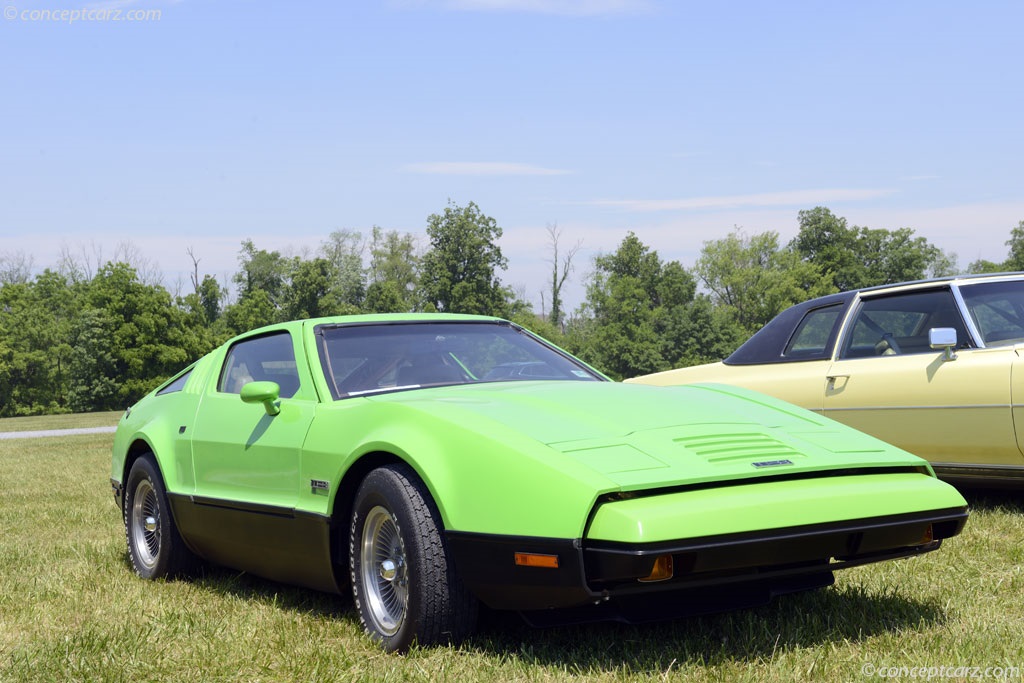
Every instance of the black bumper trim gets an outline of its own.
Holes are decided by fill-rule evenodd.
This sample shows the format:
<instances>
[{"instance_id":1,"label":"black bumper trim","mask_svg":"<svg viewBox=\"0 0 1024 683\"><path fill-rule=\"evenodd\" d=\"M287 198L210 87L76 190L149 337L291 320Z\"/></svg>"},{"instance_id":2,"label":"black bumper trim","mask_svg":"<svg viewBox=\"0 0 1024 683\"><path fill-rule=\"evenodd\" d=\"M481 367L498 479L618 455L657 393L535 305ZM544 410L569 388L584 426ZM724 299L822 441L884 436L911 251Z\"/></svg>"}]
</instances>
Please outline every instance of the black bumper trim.
<instances>
[{"instance_id":1,"label":"black bumper trim","mask_svg":"<svg viewBox=\"0 0 1024 683\"><path fill-rule=\"evenodd\" d=\"M585 546L585 569L592 582L630 581L649 575L658 556L673 555L676 576L728 571L748 567L788 565L801 562L828 561L833 557L840 562L852 562L881 553L884 557L920 554L922 548L935 549L921 542L930 524L933 540L937 541L957 535L966 523L968 513L964 507L875 518L868 518L824 524L802 526L639 545L604 541L588 541Z\"/></svg>"},{"instance_id":2,"label":"black bumper trim","mask_svg":"<svg viewBox=\"0 0 1024 683\"><path fill-rule=\"evenodd\" d=\"M583 556L579 540L486 534L448 531L446 540L460 576L469 589L485 604L494 609L526 610L545 609L583 604L600 599L600 594L589 591L583 569ZM557 556L558 569L515 565L516 552L523 552Z\"/></svg>"},{"instance_id":3,"label":"black bumper trim","mask_svg":"<svg viewBox=\"0 0 1024 683\"><path fill-rule=\"evenodd\" d=\"M708 612L716 604L720 610L763 603L778 594L829 585L833 570L879 561L922 554L937 549L943 540L959 533L968 519L965 507L902 515L646 544L639 544L487 534L447 531L446 540L459 574L469 589L489 607L527 612L596 605L607 602L634 605L627 621L643 621L645 613L655 609L661 595L669 616ZM527 567L515 565L515 552L558 556L558 568ZM671 579L655 582L637 581L650 574L656 558L671 554L675 573ZM588 619L617 618L597 615L610 610L606 605ZM932 540L926 541L926 530L931 526ZM702 591L718 596L704 600Z\"/></svg>"}]
</instances>

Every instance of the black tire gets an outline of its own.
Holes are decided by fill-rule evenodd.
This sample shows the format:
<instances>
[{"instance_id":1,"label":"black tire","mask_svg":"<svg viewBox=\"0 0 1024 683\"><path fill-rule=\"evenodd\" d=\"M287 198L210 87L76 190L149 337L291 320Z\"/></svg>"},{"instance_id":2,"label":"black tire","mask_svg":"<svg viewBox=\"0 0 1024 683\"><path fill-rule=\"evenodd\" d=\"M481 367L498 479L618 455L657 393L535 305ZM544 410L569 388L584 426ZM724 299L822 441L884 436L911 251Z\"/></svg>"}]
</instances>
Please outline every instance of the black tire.
<instances>
[{"instance_id":1,"label":"black tire","mask_svg":"<svg viewBox=\"0 0 1024 683\"><path fill-rule=\"evenodd\" d=\"M152 454L147 453L134 461L127 478L123 514L129 556L136 574L145 579L154 579L187 575L193 572L198 564L198 559L185 545L174 522L170 509L163 480Z\"/></svg>"},{"instance_id":2,"label":"black tire","mask_svg":"<svg viewBox=\"0 0 1024 683\"><path fill-rule=\"evenodd\" d=\"M437 510L424 485L407 465L394 464L371 471L363 481L356 494L349 536L349 561L353 596L364 630L387 651L406 651L413 642L426 646L442 643L459 643L475 629L479 604L459 578L446 547Z\"/></svg>"}]
</instances>

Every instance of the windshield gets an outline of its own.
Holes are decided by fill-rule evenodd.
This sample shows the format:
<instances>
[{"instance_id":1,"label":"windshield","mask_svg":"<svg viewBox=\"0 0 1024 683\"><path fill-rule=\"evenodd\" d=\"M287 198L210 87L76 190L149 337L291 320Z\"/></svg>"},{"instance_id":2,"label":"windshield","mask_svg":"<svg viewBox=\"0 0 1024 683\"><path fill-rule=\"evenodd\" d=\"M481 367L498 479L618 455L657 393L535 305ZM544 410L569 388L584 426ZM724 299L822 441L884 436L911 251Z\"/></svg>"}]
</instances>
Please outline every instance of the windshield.
<instances>
[{"instance_id":1,"label":"windshield","mask_svg":"<svg viewBox=\"0 0 1024 683\"><path fill-rule=\"evenodd\" d=\"M569 356L544 343L534 336L508 324L494 323L447 323L429 322L323 326L318 329L321 363L334 399L429 386L530 380L601 381L600 376Z\"/></svg>"}]
</instances>

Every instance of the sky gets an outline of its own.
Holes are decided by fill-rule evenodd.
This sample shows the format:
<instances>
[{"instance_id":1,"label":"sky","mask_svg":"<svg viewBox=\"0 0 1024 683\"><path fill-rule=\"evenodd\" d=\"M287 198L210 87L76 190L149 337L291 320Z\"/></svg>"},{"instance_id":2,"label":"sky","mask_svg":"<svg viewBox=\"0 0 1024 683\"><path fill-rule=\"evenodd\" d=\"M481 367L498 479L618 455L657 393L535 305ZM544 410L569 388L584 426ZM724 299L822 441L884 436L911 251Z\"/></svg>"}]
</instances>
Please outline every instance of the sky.
<instances>
[{"instance_id":1,"label":"sky","mask_svg":"<svg viewBox=\"0 0 1024 683\"><path fill-rule=\"evenodd\" d=\"M521 291L538 311L551 268L548 226L558 226L562 249L581 244L565 295L570 308L579 304L594 255L612 252L630 230L666 260L692 267L706 241L723 238L737 227L749 234L775 231L783 244L796 235L798 211L824 205L853 225L891 229L906 227L958 258L962 267L979 258L1002 261L1011 229L1024 219L1024 96L1023 3L1014 1L702 2L655 0L346 0L271 3L235 0L0 1L0 256L29 255L37 271L57 263L62 250L111 257L124 242L159 268L168 289L187 283L194 253L201 272L230 280L242 241L291 254L312 253L335 229L369 232L373 225L424 236L428 215L473 201L504 230L499 244L510 264L501 280Z\"/></svg>"}]
</instances>

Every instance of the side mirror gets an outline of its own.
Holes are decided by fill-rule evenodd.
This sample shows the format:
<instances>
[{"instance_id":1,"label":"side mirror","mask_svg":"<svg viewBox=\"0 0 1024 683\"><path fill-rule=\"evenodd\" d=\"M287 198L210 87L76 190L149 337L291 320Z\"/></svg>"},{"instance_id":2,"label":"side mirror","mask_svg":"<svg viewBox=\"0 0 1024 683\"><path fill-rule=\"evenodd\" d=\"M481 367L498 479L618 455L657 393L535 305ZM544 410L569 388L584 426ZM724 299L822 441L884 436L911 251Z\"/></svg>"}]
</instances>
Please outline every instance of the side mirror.
<instances>
[{"instance_id":1,"label":"side mirror","mask_svg":"<svg viewBox=\"0 0 1024 683\"><path fill-rule=\"evenodd\" d=\"M929 342L930 348L938 350L945 350L944 360L955 360L957 357L955 350L957 343L957 333L955 328L944 328L933 328L929 329Z\"/></svg>"},{"instance_id":2,"label":"side mirror","mask_svg":"<svg viewBox=\"0 0 1024 683\"><path fill-rule=\"evenodd\" d=\"M280 408L278 404L280 393L280 387L276 382L268 381L254 381L246 384L241 388L240 396L242 401L248 403L262 403L268 415L275 416L280 413Z\"/></svg>"}]
</instances>

